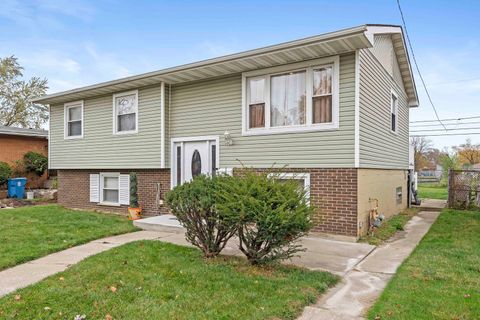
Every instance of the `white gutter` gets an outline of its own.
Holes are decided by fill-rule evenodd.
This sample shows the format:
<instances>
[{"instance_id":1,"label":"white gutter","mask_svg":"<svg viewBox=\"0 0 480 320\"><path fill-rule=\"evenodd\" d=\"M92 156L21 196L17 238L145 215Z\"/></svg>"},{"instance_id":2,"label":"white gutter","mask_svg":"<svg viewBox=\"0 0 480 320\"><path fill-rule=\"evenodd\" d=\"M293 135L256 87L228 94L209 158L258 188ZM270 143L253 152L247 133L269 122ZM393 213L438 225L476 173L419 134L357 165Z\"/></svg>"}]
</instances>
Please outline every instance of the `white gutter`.
<instances>
[{"instance_id":1,"label":"white gutter","mask_svg":"<svg viewBox=\"0 0 480 320\"><path fill-rule=\"evenodd\" d=\"M161 93L161 107L160 105L161 113L161 168L165 168L165 84L162 80L160 89Z\"/></svg>"}]
</instances>

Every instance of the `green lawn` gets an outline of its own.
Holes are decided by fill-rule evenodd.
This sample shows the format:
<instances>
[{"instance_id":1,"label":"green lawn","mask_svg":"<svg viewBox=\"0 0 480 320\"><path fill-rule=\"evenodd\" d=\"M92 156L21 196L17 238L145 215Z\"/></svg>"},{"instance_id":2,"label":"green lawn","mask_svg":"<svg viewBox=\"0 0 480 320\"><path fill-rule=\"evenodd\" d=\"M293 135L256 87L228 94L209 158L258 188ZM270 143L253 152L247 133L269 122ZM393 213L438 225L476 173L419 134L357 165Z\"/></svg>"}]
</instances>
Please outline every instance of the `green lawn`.
<instances>
[{"instance_id":1,"label":"green lawn","mask_svg":"<svg viewBox=\"0 0 480 320\"><path fill-rule=\"evenodd\" d=\"M373 245L378 245L393 236L398 230L403 230L405 225L415 214L419 212L419 209L413 208L409 208L397 215L395 215L385 220L380 227L374 230L373 234L365 236L361 238L361 242L366 242Z\"/></svg>"},{"instance_id":2,"label":"green lawn","mask_svg":"<svg viewBox=\"0 0 480 320\"><path fill-rule=\"evenodd\" d=\"M448 198L448 190L447 186L440 184L418 184L418 194L420 199L436 199L447 200Z\"/></svg>"},{"instance_id":3,"label":"green lawn","mask_svg":"<svg viewBox=\"0 0 480 320\"><path fill-rule=\"evenodd\" d=\"M314 303L320 294L338 281L337 277L328 273L283 266L269 267L254 267L247 265L245 259L232 257L221 257L211 261L204 261L199 250L155 241L140 241L121 246L88 258L64 272L48 278L41 282L4 297L0 301L0 312L4 319L72 319L77 315L86 315L86 319L206 319L295 319L306 305Z\"/></svg>"},{"instance_id":4,"label":"green lawn","mask_svg":"<svg viewBox=\"0 0 480 320\"><path fill-rule=\"evenodd\" d=\"M0 210L0 270L58 251L102 237L129 232L136 230L132 223L123 217L111 214L102 214L93 212L69 210L57 205L45 205Z\"/></svg>"},{"instance_id":5,"label":"green lawn","mask_svg":"<svg viewBox=\"0 0 480 320\"><path fill-rule=\"evenodd\" d=\"M436 222L409 258L404 262L375 305L368 314L368 319L443 319L447 320L480 319L480 212L468 211L444 210Z\"/></svg>"}]
</instances>

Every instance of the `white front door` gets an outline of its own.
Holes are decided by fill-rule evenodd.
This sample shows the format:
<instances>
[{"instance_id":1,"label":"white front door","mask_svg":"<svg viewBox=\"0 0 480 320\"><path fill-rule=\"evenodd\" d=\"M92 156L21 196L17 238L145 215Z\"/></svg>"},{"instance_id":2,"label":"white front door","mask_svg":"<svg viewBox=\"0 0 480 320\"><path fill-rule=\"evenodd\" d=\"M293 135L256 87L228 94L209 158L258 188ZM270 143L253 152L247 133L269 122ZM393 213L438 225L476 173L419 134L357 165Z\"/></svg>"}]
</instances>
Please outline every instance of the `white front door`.
<instances>
[{"instance_id":1,"label":"white front door","mask_svg":"<svg viewBox=\"0 0 480 320\"><path fill-rule=\"evenodd\" d=\"M211 174L218 168L218 138L214 137L196 137L194 138L190 138L174 139L172 145L172 186L176 186L192 179L196 176L202 174Z\"/></svg>"}]
</instances>

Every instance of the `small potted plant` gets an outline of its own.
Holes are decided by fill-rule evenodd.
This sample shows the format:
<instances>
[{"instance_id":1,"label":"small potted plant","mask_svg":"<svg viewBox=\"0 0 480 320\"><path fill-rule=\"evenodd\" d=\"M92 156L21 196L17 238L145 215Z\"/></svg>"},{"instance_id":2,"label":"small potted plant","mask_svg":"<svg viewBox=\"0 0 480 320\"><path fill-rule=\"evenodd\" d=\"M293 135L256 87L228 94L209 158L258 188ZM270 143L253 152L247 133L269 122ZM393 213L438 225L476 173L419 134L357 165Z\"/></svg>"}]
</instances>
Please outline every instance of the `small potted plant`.
<instances>
[{"instance_id":1,"label":"small potted plant","mask_svg":"<svg viewBox=\"0 0 480 320\"><path fill-rule=\"evenodd\" d=\"M139 206L138 201L138 197L137 188L138 190L137 182L137 178L136 173L131 173L130 176L130 205L128 209L129 217L130 220L137 220L141 218L141 212L142 210Z\"/></svg>"}]
</instances>

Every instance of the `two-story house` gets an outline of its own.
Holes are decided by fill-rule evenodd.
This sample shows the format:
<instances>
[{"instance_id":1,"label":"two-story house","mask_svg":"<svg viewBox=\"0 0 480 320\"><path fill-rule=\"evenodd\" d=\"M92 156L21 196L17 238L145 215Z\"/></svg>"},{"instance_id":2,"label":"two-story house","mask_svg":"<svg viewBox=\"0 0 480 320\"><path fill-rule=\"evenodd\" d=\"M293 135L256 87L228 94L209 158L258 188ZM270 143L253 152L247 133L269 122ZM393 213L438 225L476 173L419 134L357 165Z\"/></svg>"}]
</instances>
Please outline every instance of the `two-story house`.
<instances>
[{"instance_id":1,"label":"two-story house","mask_svg":"<svg viewBox=\"0 0 480 320\"><path fill-rule=\"evenodd\" d=\"M401 27L388 25L364 25L294 41L161 70L44 96L35 102L50 105L50 169L58 170L59 187L58 202L69 207L105 210L126 213L129 200L129 172L136 172L138 177L139 201L146 215L154 215L168 212L161 201L165 192L200 173L209 174L216 170L231 172L243 166L259 169L282 168L284 178L298 179L309 191L310 201L319 209L315 221L315 231L355 238L366 232L369 211L378 201L379 211L387 216L398 213L407 206L407 185L409 162L409 108L418 106L417 94Z\"/></svg>"}]
</instances>

